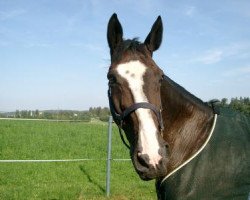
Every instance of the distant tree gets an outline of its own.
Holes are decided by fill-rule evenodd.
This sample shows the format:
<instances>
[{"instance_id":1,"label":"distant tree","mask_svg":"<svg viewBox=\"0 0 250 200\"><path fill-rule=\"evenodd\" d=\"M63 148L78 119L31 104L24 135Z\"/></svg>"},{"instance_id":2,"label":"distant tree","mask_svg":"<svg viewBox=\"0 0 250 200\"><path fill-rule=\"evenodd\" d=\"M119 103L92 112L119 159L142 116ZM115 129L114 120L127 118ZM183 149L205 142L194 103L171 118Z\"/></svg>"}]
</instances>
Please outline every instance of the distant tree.
<instances>
[{"instance_id":1,"label":"distant tree","mask_svg":"<svg viewBox=\"0 0 250 200\"><path fill-rule=\"evenodd\" d=\"M250 108L249 97L240 97L239 100L236 96L236 98L231 98L231 103L230 101L229 107L235 110L242 112L246 114L250 114Z\"/></svg>"},{"instance_id":2,"label":"distant tree","mask_svg":"<svg viewBox=\"0 0 250 200\"><path fill-rule=\"evenodd\" d=\"M103 115L99 117L100 120L106 122L109 120L109 115Z\"/></svg>"},{"instance_id":3,"label":"distant tree","mask_svg":"<svg viewBox=\"0 0 250 200\"><path fill-rule=\"evenodd\" d=\"M221 104L222 106L226 106L228 101L228 99L226 98L222 98L221 100Z\"/></svg>"},{"instance_id":4,"label":"distant tree","mask_svg":"<svg viewBox=\"0 0 250 200\"><path fill-rule=\"evenodd\" d=\"M20 118L20 111L18 110L16 110L15 114L15 118Z\"/></svg>"},{"instance_id":5,"label":"distant tree","mask_svg":"<svg viewBox=\"0 0 250 200\"><path fill-rule=\"evenodd\" d=\"M61 110L53 111L55 110L45 111L39 111L38 109L34 110L16 110L14 117L31 118L51 119L66 120L77 120L90 121L92 117L103 121L107 121L110 114L109 108L105 107L103 108L99 106L100 107L90 107L88 111L79 111L65 110Z\"/></svg>"},{"instance_id":6,"label":"distant tree","mask_svg":"<svg viewBox=\"0 0 250 200\"><path fill-rule=\"evenodd\" d=\"M249 105L250 105L250 98L248 97L247 97L243 99L244 104Z\"/></svg>"},{"instance_id":7,"label":"distant tree","mask_svg":"<svg viewBox=\"0 0 250 200\"><path fill-rule=\"evenodd\" d=\"M35 118L39 118L39 111L40 110L36 109L34 115Z\"/></svg>"},{"instance_id":8,"label":"distant tree","mask_svg":"<svg viewBox=\"0 0 250 200\"><path fill-rule=\"evenodd\" d=\"M89 110L89 112L92 116L94 113L94 108L90 107Z\"/></svg>"},{"instance_id":9,"label":"distant tree","mask_svg":"<svg viewBox=\"0 0 250 200\"><path fill-rule=\"evenodd\" d=\"M80 112L78 116L78 119L83 121L90 122L91 120L91 116L89 112L87 111L82 111L84 112Z\"/></svg>"},{"instance_id":10,"label":"distant tree","mask_svg":"<svg viewBox=\"0 0 250 200\"><path fill-rule=\"evenodd\" d=\"M51 112L45 111L43 116L44 116L45 119L53 119L53 116Z\"/></svg>"},{"instance_id":11,"label":"distant tree","mask_svg":"<svg viewBox=\"0 0 250 200\"><path fill-rule=\"evenodd\" d=\"M28 111L26 110L22 110L20 113L20 117L23 118L28 118Z\"/></svg>"},{"instance_id":12,"label":"distant tree","mask_svg":"<svg viewBox=\"0 0 250 200\"><path fill-rule=\"evenodd\" d=\"M102 108L101 107L97 107L96 110L96 116L100 116Z\"/></svg>"},{"instance_id":13,"label":"distant tree","mask_svg":"<svg viewBox=\"0 0 250 200\"><path fill-rule=\"evenodd\" d=\"M34 111L31 110L27 111L27 118L33 118L34 116L33 117L33 112Z\"/></svg>"}]
</instances>

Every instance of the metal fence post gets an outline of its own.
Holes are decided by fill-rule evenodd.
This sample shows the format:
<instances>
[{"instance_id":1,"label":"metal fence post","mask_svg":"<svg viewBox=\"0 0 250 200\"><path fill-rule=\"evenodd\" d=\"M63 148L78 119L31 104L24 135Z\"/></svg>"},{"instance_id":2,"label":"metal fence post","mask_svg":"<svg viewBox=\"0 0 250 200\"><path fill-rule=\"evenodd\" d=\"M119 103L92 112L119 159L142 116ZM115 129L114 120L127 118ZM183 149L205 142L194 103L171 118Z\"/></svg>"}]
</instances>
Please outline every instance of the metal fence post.
<instances>
[{"instance_id":1,"label":"metal fence post","mask_svg":"<svg viewBox=\"0 0 250 200\"><path fill-rule=\"evenodd\" d=\"M111 115L109 118L108 127L108 138L107 153L107 157L106 174L106 196L109 197L110 193L110 180L111 164L111 152L112 136L112 124L113 120Z\"/></svg>"}]
</instances>

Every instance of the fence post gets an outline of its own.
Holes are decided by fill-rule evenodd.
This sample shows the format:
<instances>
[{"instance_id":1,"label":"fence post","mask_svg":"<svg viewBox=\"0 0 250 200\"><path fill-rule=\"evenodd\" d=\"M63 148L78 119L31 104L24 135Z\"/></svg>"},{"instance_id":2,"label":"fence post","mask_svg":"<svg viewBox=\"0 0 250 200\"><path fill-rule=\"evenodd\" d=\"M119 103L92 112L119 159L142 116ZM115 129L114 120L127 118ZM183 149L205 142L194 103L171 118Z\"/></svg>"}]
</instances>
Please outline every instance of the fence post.
<instances>
[{"instance_id":1,"label":"fence post","mask_svg":"<svg viewBox=\"0 0 250 200\"><path fill-rule=\"evenodd\" d=\"M111 152L112 136L112 124L113 120L111 115L109 118L108 127L108 138L107 153L107 157L106 174L106 196L109 197L110 193L110 180L111 164Z\"/></svg>"}]
</instances>

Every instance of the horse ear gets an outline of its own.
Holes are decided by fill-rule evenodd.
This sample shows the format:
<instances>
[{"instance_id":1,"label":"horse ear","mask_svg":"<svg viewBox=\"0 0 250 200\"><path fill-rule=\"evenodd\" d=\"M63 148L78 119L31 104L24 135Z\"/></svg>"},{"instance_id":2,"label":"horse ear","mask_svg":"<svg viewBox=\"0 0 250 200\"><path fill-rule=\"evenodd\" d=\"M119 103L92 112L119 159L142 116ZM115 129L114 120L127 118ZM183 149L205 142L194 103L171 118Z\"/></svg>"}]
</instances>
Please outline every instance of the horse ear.
<instances>
[{"instance_id":1,"label":"horse ear","mask_svg":"<svg viewBox=\"0 0 250 200\"><path fill-rule=\"evenodd\" d=\"M151 52L152 53L160 47L162 41L163 27L162 23L161 16L158 16L157 20L154 23L152 27L150 32L144 42L144 43L148 48Z\"/></svg>"},{"instance_id":2,"label":"horse ear","mask_svg":"<svg viewBox=\"0 0 250 200\"><path fill-rule=\"evenodd\" d=\"M110 49L110 54L112 55L115 49L119 43L123 41L123 32L122 27L117 17L117 15L115 12L111 17L108 24L107 34L107 38Z\"/></svg>"}]
</instances>

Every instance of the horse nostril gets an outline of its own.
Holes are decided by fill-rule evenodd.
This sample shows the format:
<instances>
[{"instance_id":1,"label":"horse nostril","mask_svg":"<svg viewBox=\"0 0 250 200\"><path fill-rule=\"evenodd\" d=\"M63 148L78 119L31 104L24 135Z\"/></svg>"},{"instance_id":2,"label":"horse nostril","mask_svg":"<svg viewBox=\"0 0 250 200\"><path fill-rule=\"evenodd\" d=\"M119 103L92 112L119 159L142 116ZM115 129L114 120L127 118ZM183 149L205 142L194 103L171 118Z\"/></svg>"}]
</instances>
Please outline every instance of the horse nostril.
<instances>
[{"instance_id":1,"label":"horse nostril","mask_svg":"<svg viewBox=\"0 0 250 200\"><path fill-rule=\"evenodd\" d=\"M143 154L140 152L138 152L137 157L140 164L145 167L149 167L149 156L147 154Z\"/></svg>"}]
</instances>

